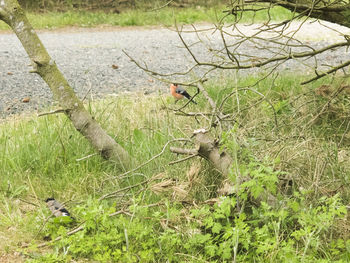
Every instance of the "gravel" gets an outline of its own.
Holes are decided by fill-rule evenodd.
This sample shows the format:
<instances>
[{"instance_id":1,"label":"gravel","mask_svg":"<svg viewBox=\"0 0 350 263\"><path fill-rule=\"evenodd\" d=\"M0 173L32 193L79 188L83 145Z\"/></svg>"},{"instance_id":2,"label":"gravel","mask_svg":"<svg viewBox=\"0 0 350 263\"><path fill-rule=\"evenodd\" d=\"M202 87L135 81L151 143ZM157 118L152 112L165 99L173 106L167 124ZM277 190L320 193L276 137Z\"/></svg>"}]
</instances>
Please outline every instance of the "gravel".
<instances>
[{"instance_id":1,"label":"gravel","mask_svg":"<svg viewBox=\"0 0 350 263\"><path fill-rule=\"evenodd\" d=\"M124 50L137 60L146 62L149 68L162 73L167 73L183 71L187 69L193 64L193 60L183 47L177 33L169 29L163 28L122 28L106 27L91 29L69 29L45 32L39 32L39 36L44 45L80 98L89 97L98 98L128 92L138 92L151 93L156 91L167 92L168 85L153 79L134 64L121 50ZM15 34L3 33L0 36L0 117L25 111L41 110L45 107L54 103L50 90L44 82L38 75L30 73L30 61ZM339 33L322 26L318 23L306 23L297 34L297 38L317 48L345 40ZM323 54L318 58L329 63L338 63L350 59L350 54L346 49L342 48ZM223 47L218 32L209 31L201 34L205 41L217 48ZM200 59L210 60L211 58L201 42L191 47ZM289 61L280 68L286 70L312 71L296 61ZM255 55L266 55L266 50L257 50L253 45L247 44L240 48L246 52ZM253 34L257 25L243 26L239 28L246 34ZM190 33L185 33L184 38L191 43L197 42L196 34ZM350 30L330 23L324 23L348 35ZM300 22L295 22L288 30L292 31L300 27ZM261 69L253 69L245 72L255 74ZM207 28L211 25L198 25L199 29ZM314 63L312 59L302 63Z\"/></svg>"}]
</instances>

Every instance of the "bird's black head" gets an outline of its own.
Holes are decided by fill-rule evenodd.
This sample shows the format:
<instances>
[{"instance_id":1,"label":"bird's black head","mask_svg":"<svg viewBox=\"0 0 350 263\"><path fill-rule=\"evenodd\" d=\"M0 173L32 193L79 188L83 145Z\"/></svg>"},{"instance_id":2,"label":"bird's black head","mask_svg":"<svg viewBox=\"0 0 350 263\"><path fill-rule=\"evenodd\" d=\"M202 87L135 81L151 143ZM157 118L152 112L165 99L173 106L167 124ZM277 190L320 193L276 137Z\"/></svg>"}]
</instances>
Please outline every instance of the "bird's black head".
<instances>
[{"instance_id":1,"label":"bird's black head","mask_svg":"<svg viewBox=\"0 0 350 263\"><path fill-rule=\"evenodd\" d=\"M173 83L173 85L177 87L178 85L178 83Z\"/></svg>"},{"instance_id":2,"label":"bird's black head","mask_svg":"<svg viewBox=\"0 0 350 263\"><path fill-rule=\"evenodd\" d=\"M51 201L56 200L52 197L48 198L44 201L47 202Z\"/></svg>"}]
</instances>

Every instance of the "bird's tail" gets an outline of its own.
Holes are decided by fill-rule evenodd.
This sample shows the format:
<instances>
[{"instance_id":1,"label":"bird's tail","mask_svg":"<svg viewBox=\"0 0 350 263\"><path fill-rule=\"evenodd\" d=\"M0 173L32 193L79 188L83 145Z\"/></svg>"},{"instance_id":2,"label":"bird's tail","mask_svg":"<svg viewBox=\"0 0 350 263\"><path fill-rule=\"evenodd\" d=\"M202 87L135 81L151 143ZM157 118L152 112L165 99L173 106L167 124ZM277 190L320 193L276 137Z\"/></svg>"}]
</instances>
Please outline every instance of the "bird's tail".
<instances>
[{"instance_id":1,"label":"bird's tail","mask_svg":"<svg viewBox=\"0 0 350 263\"><path fill-rule=\"evenodd\" d=\"M197 104L197 102L196 102L192 99L189 100L195 104Z\"/></svg>"},{"instance_id":2,"label":"bird's tail","mask_svg":"<svg viewBox=\"0 0 350 263\"><path fill-rule=\"evenodd\" d=\"M182 95L184 96L189 100L195 104L197 104L197 102L195 102L191 96L187 93L187 92Z\"/></svg>"}]
</instances>

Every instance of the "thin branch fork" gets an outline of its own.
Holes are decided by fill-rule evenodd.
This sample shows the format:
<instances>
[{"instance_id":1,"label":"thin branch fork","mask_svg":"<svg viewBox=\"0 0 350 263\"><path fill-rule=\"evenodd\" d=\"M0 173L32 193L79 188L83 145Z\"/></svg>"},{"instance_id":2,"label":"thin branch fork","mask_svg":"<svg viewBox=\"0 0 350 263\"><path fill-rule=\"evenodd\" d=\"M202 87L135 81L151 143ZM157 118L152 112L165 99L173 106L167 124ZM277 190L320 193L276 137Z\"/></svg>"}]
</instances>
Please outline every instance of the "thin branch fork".
<instances>
[{"instance_id":1,"label":"thin branch fork","mask_svg":"<svg viewBox=\"0 0 350 263\"><path fill-rule=\"evenodd\" d=\"M289 53L288 55L280 56L271 58L261 62L248 64L244 65L223 65L223 63L217 64L210 62L200 62L196 57L195 61L197 64L197 66L206 66L213 67L219 69L248 69L258 67L262 67L271 63L281 61L286 61L295 58L300 58L311 57L329 50L339 47L349 46L349 42L345 42L337 43L314 51L308 52ZM193 58L195 55L194 55L191 50L190 54L191 54Z\"/></svg>"},{"instance_id":2,"label":"thin branch fork","mask_svg":"<svg viewBox=\"0 0 350 263\"><path fill-rule=\"evenodd\" d=\"M262 61L250 63L243 65L237 63L236 59L232 59L230 55L231 53L228 49L228 47L223 36L223 32L221 28L219 28L223 39L226 52L229 56L228 56L233 64L223 62L201 62L192 51L190 47L187 43L182 36L182 29L180 30L176 25L177 32L182 43L190 55L193 59L195 63L194 67L197 66L207 66L211 67L215 69L247 69L257 67L261 67L269 64L275 62L281 61L285 61L296 58L300 58L311 57L332 49L345 46L349 46L349 41L334 44L318 50L314 50L314 49L310 52L289 52L285 55L281 55L277 56L267 59L266 58ZM337 67L335 67L333 71L335 71L345 66L345 63ZM284 46L290 46L287 42ZM269 31L267 30L262 30L259 32L265 31ZM248 40L252 38L249 36Z\"/></svg>"},{"instance_id":3,"label":"thin branch fork","mask_svg":"<svg viewBox=\"0 0 350 263\"><path fill-rule=\"evenodd\" d=\"M316 73L316 76L308 80L301 83L303 85L307 84L311 82L321 78L325 76L333 73L339 70L340 69L344 68L350 65L350 60L337 66L321 74Z\"/></svg>"}]
</instances>

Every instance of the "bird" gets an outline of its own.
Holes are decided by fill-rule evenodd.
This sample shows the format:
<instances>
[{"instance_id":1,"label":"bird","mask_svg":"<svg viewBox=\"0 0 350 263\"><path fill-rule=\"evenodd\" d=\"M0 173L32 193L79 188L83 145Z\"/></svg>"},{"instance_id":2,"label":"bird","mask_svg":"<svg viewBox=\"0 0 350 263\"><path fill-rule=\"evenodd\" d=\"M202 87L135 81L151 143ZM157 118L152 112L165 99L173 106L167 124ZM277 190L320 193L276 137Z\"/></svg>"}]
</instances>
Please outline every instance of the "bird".
<instances>
[{"instance_id":1,"label":"bird","mask_svg":"<svg viewBox=\"0 0 350 263\"><path fill-rule=\"evenodd\" d=\"M55 199L51 197L52 198L47 198L45 201L47 205L55 217L66 216L70 217L73 219L74 219L70 214L66 208L56 200Z\"/></svg>"},{"instance_id":2,"label":"bird","mask_svg":"<svg viewBox=\"0 0 350 263\"><path fill-rule=\"evenodd\" d=\"M197 104L188 93L188 92L177 84L176 83L172 83L170 86L170 90L171 94L176 100L177 101L183 99L183 97L185 97L195 104Z\"/></svg>"}]
</instances>

